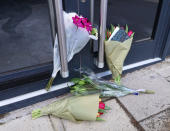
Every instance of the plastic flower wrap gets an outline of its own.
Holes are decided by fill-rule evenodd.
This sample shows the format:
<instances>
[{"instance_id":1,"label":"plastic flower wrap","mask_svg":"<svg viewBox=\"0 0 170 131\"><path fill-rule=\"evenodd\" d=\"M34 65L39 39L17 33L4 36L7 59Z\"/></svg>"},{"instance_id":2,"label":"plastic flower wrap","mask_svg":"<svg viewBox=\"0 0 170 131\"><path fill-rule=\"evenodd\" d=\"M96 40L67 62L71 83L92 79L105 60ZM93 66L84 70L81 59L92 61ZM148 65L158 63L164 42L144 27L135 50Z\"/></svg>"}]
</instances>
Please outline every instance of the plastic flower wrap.
<instances>
[{"instance_id":1,"label":"plastic flower wrap","mask_svg":"<svg viewBox=\"0 0 170 131\"><path fill-rule=\"evenodd\" d=\"M119 26L115 27L112 25L111 24L111 29L106 31L105 51L106 59L107 63L109 68L112 73L113 78L117 84L120 84L120 80L122 72L124 61L131 47L132 42L134 34L135 33L130 30L128 33L128 27L126 24L126 28L122 27Z\"/></svg>"},{"instance_id":2,"label":"plastic flower wrap","mask_svg":"<svg viewBox=\"0 0 170 131\"><path fill-rule=\"evenodd\" d=\"M83 49L90 39L91 38L97 40L98 38L98 34L96 29L92 27L91 23L85 18L81 16L79 16L75 13L69 13L63 12L64 14L64 21L66 36L67 57L67 59L68 63L73 57L75 54L79 52ZM52 75L47 85L46 89L48 90L51 86L53 82L53 81L61 67L60 63L60 59L59 52L57 35L56 33L55 45L54 43L53 61L53 70Z\"/></svg>"},{"instance_id":3,"label":"plastic flower wrap","mask_svg":"<svg viewBox=\"0 0 170 131\"><path fill-rule=\"evenodd\" d=\"M101 115L107 111L105 110L111 109L104 104L106 103L101 102L101 99L100 99L98 94L93 94L95 95L81 96L74 96L60 100L48 105L49 106L44 107L41 109L37 109L32 112L32 118L35 119L42 116L48 115L52 115L56 117L69 120L74 122L81 121L98 121L103 120L100 115Z\"/></svg>"},{"instance_id":4,"label":"plastic flower wrap","mask_svg":"<svg viewBox=\"0 0 170 131\"><path fill-rule=\"evenodd\" d=\"M82 79L78 78L76 78L72 79L72 81L75 85L70 87L71 90L70 91L72 94L78 96L92 94L99 93L100 95L100 97L119 97L128 95L132 94L134 95L138 95L140 93L151 94L155 93L153 91L144 89L136 89L138 90L128 88L122 85L117 84L113 82L104 80L100 78L97 78L97 77L93 72L89 70L86 70L82 69L84 70L83 72L89 76L85 76L85 74Z\"/></svg>"}]
</instances>

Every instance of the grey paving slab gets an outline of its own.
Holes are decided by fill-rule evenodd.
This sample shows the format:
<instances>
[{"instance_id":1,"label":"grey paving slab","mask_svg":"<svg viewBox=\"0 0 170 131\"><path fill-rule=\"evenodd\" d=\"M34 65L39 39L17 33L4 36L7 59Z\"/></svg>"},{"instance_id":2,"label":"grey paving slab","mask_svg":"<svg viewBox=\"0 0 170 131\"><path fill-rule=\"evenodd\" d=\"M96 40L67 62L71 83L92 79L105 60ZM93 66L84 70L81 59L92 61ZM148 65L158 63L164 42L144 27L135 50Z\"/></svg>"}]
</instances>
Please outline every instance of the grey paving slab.
<instances>
[{"instance_id":1,"label":"grey paving slab","mask_svg":"<svg viewBox=\"0 0 170 131\"><path fill-rule=\"evenodd\" d=\"M167 60L161 63L155 64L157 65L151 66L151 68L150 69L157 73L166 78L166 77L170 77L170 62L168 58Z\"/></svg>"},{"instance_id":2,"label":"grey paving slab","mask_svg":"<svg viewBox=\"0 0 170 131\"><path fill-rule=\"evenodd\" d=\"M132 95L124 97L119 98L120 101L134 117L137 121L140 121L150 116L168 108L169 106L170 108L170 83L165 79L158 74L152 71L149 71L148 69L144 69L142 70L127 74L122 80L122 83L128 87L134 89L138 89L142 88L151 90L155 91L155 94L141 94L138 96Z\"/></svg>"},{"instance_id":3,"label":"grey paving slab","mask_svg":"<svg viewBox=\"0 0 170 131\"><path fill-rule=\"evenodd\" d=\"M166 62L170 62L170 56L165 59Z\"/></svg>"},{"instance_id":4,"label":"grey paving slab","mask_svg":"<svg viewBox=\"0 0 170 131\"><path fill-rule=\"evenodd\" d=\"M28 115L35 109L43 107L49 104L50 103L54 102L54 101L62 99L66 97L70 96L70 94L68 94L54 98L44 101L34 104L30 106L26 107L10 112L3 117L0 117L0 123L5 123L15 119L21 117Z\"/></svg>"},{"instance_id":5,"label":"grey paving slab","mask_svg":"<svg viewBox=\"0 0 170 131\"><path fill-rule=\"evenodd\" d=\"M51 123L52 125L54 130L57 131L65 131L64 127L63 122L61 119L51 116L50 115Z\"/></svg>"},{"instance_id":6,"label":"grey paving slab","mask_svg":"<svg viewBox=\"0 0 170 131\"><path fill-rule=\"evenodd\" d=\"M155 116L145 120L141 122L140 123L141 126L147 131L170 131L170 109L167 109L167 110Z\"/></svg>"},{"instance_id":7,"label":"grey paving slab","mask_svg":"<svg viewBox=\"0 0 170 131\"><path fill-rule=\"evenodd\" d=\"M170 81L170 77L167 77L166 79L169 83Z\"/></svg>"},{"instance_id":8,"label":"grey paving slab","mask_svg":"<svg viewBox=\"0 0 170 131\"><path fill-rule=\"evenodd\" d=\"M117 100L110 100L112 101L108 101L107 104L109 106L113 109L107 112L109 113L104 114L102 118L106 120L103 122L88 122L74 123L66 120L62 120L64 125L65 131L135 131L137 130L132 124L129 118L124 111L116 101Z\"/></svg>"},{"instance_id":9,"label":"grey paving slab","mask_svg":"<svg viewBox=\"0 0 170 131\"><path fill-rule=\"evenodd\" d=\"M54 131L51 124L48 116L39 118L40 119L32 120L32 119L30 115L20 118L17 119L9 122L5 124L1 125L0 126L0 131Z\"/></svg>"}]
</instances>

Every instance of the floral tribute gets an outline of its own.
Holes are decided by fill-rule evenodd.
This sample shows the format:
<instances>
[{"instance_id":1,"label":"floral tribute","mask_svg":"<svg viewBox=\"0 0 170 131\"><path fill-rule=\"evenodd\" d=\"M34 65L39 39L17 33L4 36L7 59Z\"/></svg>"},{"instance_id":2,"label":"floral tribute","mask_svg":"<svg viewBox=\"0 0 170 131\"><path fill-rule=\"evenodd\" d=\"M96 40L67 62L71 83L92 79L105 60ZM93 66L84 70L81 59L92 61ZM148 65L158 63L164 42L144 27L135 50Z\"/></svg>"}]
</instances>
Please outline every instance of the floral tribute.
<instances>
[{"instance_id":1,"label":"floral tribute","mask_svg":"<svg viewBox=\"0 0 170 131\"><path fill-rule=\"evenodd\" d=\"M92 27L92 25L88 20L87 18L80 16L79 16L75 13L69 13L63 12L64 16L64 24L66 33L66 37L67 57L67 62L71 61L71 60L74 56L74 55L78 53L86 46L90 39L97 40L98 40L98 33L97 29ZM60 57L58 42L57 33L56 36L53 51L53 71L49 80L46 86L46 90L49 91L57 74L61 68Z\"/></svg>"},{"instance_id":2,"label":"floral tribute","mask_svg":"<svg viewBox=\"0 0 170 131\"><path fill-rule=\"evenodd\" d=\"M105 112L106 114L106 110L110 110L110 107L106 106L107 105L103 102L101 101L103 100L99 99L99 107L96 119L98 121L103 121L103 120L100 116L104 114Z\"/></svg>"},{"instance_id":3,"label":"floral tribute","mask_svg":"<svg viewBox=\"0 0 170 131\"><path fill-rule=\"evenodd\" d=\"M72 17L73 23L78 27L85 28L91 35L92 29L92 25L88 20L87 18L80 16L80 17L77 15L74 16L76 17Z\"/></svg>"},{"instance_id":4,"label":"floral tribute","mask_svg":"<svg viewBox=\"0 0 170 131\"><path fill-rule=\"evenodd\" d=\"M104 102L100 99L99 94L92 94L94 95L78 96L73 96L55 101L55 102L48 105L47 106L40 109L37 109L32 112L32 118L35 119L41 117L41 116L50 115L60 118L69 120L73 122L84 121L104 121L100 116L106 112L106 110L110 110L110 108L106 106Z\"/></svg>"}]
</instances>

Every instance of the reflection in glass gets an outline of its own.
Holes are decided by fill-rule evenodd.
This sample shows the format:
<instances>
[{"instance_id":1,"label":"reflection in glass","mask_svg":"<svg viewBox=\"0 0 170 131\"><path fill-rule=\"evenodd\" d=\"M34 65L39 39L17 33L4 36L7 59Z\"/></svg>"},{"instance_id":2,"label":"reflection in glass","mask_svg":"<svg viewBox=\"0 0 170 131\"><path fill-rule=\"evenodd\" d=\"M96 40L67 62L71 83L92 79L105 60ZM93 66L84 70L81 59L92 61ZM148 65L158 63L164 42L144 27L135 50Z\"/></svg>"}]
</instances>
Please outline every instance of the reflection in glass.
<instances>
[{"instance_id":1,"label":"reflection in glass","mask_svg":"<svg viewBox=\"0 0 170 131\"><path fill-rule=\"evenodd\" d=\"M137 41L138 41L150 38L152 37L152 34L155 21L155 18L157 14L157 10L159 2L159 0L109 0L108 3L108 8L107 23L108 27L110 24L120 24L121 26L125 26L123 25L128 24L131 30L132 30L136 33L134 38L136 42ZM99 14L100 0L96 0L95 3L95 21L96 23L99 19Z\"/></svg>"},{"instance_id":2,"label":"reflection in glass","mask_svg":"<svg viewBox=\"0 0 170 131\"><path fill-rule=\"evenodd\" d=\"M50 26L49 18L47 1L45 0L0 0L0 73L9 71L19 69L26 67L37 65L51 61L52 61L52 46Z\"/></svg>"}]
</instances>

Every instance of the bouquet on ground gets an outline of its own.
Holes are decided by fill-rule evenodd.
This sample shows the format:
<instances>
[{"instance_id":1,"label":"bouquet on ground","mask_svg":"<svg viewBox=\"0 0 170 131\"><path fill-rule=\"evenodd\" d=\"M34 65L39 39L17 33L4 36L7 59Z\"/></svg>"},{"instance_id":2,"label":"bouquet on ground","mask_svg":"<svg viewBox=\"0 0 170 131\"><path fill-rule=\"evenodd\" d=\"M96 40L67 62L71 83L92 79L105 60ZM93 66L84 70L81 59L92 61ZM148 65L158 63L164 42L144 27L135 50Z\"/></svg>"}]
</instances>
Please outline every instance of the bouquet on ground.
<instances>
[{"instance_id":1,"label":"bouquet on ground","mask_svg":"<svg viewBox=\"0 0 170 131\"><path fill-rule=\"evenodd\" d=\"M106 59L108 66L112 73L113 78L117 84L120 84L120 80L122 72L122 68L123 68L124 61L131 47L132 42L134 34L134 32L130 30L129 32L127 24L124 30L124 27L119 26L115 27L112 25L111 24L111 29L106 31L105 50Z\"/></svg>"},{"instance_id":2,"label":"bouquet on ground","mask_svg":"<svg viewBox=\"0 0 170 131\"><path fill-rule=\"evenodd\" d=\"M91 38L97 40L98 38L98 36L97 29L92 27L92 25L88 20L87 18L80 16L79 16L75 13L69 13L63 12L64 18L64 23L63 23L65 26L66 38L67 56L67 60L68 62L72 59L75 54L79 52L83 49L90 39ZM55 45L54 43L53 60L53 70L52 75L46 87L47 91L50 88L53 82L53 81L61 67L60 63L60 59L59 52L57 35L56 33Z\"/></svg>"},{"instance_id":3,"label":"bouquet on ground","mask_svg":"<svg viewBox=\"0 0 170 131\"><path fill-rule=\"evenodd\" d=\"M106 112L106 110L107 110L111 109L109 107L105 105L105 103L101 101L98 94L93 94L95 95L79 96L74 96L57 101L41 109L37 109L32 112L32 118L35 119L42 116L47 115L52 115L56 117L69 120L74 122L79 121L99 121L103 120L101 117L102 114Z\"/></svg>"},{"instance_id":4,"label":"bouquet on ground","mask_svg":"<svg viewBox=\"0 0 170 131\"><path fill-rule=\"evenodd\" d=\"M129 94L138 95L140 93L151 94L155 93L153 91L144 89L136 89L138 90L128 88L122 85L117 84L113 82L104 80L100 78L96 78L98 77L92 72L87 70L84 70L84 73L88 75L90 76L88 76L84 75L82 79L78 78L71 79L73 80L71 81L75 84L74 85L70 87L70 91L73 95L77 96L93 94L98 93L100 94L100 97L119 97L129 95Z\"/></svg>"}]
</instances>

